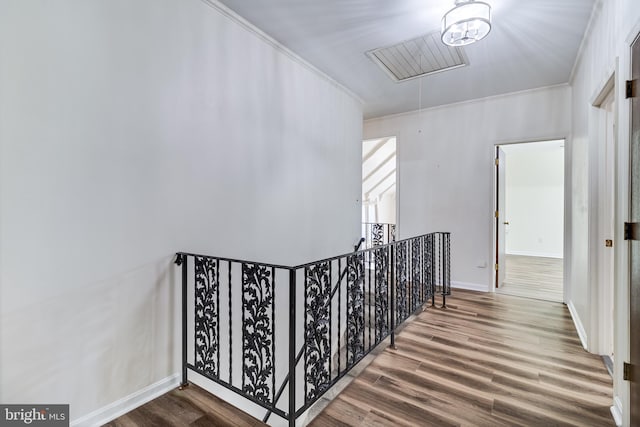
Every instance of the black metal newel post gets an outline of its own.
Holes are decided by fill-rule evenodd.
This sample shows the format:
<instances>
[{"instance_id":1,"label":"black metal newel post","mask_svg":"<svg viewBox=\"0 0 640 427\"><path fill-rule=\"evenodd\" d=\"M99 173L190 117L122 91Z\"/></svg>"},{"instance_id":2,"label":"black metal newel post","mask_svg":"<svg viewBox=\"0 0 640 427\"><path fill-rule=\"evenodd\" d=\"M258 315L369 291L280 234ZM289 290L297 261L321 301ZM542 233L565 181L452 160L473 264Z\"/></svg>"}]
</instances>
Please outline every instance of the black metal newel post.
<instances>
[{"instance_id":1,"label":"black metal newel post","mask_svg":"<svg viewBox=\"0 0 640 427\"><path fill-rule=\"evenodd\" d=\"M188 256L180 254L182 267L182 374L181 389L188 386L187 373L187 287L188 277L187 262Z\"/></svg>"},{"instance_id":2,"label":"black metal newel post","mask_svg":"<svg viewBox=\"0 0 640 427\"><path fill-rule=\"evenodd\" d=\"M395 242L390 247L390 280L390 289L391 295L390 300L391 304L390 317L390 344L391 348L395 349L395 325L396 321L395 316L395 307L396 303L395 292L396 283L395 270Z\"/></svg>"},{"instance_id":3,"label":"black metal newel post","mask_svg":"<svg viewBox=\"0 0 640 427\"><path fill-rule=\"evenodd\" d=\"M296 366L296 356L295 352L296 346L296 270L292 269L289 272L289 356L289 398L288 421L289 427L295 427L296 417L296 378L295 374Z\"/></svg>"},{"instance_id":4,"label":"black metal newel post","mask_svg":"<svg viewBox=\"0 0 640 427\"><path fill-rule=\"evenodd\" d=\"M441 254L442 268L442 309L446 309L446 291L447 293L446 286L446 257L445 236L443 232L440 236L441 240L441 246L442 256Z\"/></svg>"},{"instance_id":5,"label":"black metal newel post","mask_svg":"<svg viewBox=\"0 0 640 427\"><path fill-rule=\"evenodd\" d=\"M430 244L430 252L431 280L431 293L432 301L431 306L436 308L435 298L436 290L437 266L435 262L436 258L435 256L436 246L436 237L434 233L429 236Z\"/></svg>"}]
</instances>

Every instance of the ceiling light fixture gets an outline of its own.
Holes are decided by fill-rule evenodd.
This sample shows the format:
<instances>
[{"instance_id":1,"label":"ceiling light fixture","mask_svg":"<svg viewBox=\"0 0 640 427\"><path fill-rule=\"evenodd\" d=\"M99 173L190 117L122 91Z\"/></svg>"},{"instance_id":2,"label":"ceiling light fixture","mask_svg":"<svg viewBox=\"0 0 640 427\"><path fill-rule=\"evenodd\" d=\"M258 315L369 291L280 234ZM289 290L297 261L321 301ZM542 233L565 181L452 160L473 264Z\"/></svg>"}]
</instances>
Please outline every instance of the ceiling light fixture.
<instances>
[{"instance_id":1,"label":"ceiling light fixture","mask_svg":"<svg viewBox=\"0 0 640 427\"><path fill-rule=\"evenodd\" d=\"M446 13L442 20L442 32L441 39L446 45L453 46L464 46L480 40L487 36L491 29L491 6L487 3L481 1L469 0L455 0L455 7Z\"/></svg>"}]
</instances>

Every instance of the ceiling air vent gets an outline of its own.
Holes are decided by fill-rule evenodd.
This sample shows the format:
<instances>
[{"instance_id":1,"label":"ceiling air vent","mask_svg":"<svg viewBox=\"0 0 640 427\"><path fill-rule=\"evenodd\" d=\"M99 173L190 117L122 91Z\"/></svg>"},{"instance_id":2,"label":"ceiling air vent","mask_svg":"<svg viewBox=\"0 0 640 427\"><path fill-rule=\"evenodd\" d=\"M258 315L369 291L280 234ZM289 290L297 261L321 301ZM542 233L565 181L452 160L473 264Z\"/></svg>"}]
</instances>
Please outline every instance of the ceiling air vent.
<instances>
[{"instance_id":1,"label":"ceiling air vent","mask_svg":"<svg viewBox=\"0 0 640 427\"><path fill-rule=\"evenodd\" d=\"M453 69L468 65L464 51L458 47L451 47L443 44L440 38L440 32L436 31L398 44L369 51L367 55L375 62L396 82L404 81L423 76Z\"/></svg>"}]
</instances>

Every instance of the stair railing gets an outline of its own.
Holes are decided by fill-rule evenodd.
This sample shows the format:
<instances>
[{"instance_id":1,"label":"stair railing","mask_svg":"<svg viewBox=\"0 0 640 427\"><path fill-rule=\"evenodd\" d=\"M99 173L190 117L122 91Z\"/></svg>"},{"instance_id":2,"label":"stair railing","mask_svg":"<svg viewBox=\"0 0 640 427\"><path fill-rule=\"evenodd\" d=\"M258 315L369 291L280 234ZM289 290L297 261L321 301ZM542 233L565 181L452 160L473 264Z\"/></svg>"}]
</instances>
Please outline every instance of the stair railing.
<instances>
[{"instance_id":1,"label":"stair railing","mask_svg":"<svg viewBox=\"0 0 640 427\"><path fill-rule=\"evenodd\" d=\"M362 231L365 241L365 248L367 249L393 242L396 238L396 225L391 223L372 223L366 222L362 224Z\"/></svg>"},{"instance_id":2,"label":"stair railing","mask_svg":"<svg viewBox=\"0 0 640 427\"><path fill-rule=\"evenodd\" d=\"M442 295L444 308L450 291L450 233L438 232L380 245L327 259L293 267L179 252L175 261L182 269L182 386L188 385L189 373L217 384L220 396L229 399L228 391L242 396L241 409L257 414L262 409L265 423L273 413L286 420L290 426L362 359L387 338L395 347L395 330L412 314L427 306L430 298L433 307L436 293Z\"/></svg>"}]
</instances>

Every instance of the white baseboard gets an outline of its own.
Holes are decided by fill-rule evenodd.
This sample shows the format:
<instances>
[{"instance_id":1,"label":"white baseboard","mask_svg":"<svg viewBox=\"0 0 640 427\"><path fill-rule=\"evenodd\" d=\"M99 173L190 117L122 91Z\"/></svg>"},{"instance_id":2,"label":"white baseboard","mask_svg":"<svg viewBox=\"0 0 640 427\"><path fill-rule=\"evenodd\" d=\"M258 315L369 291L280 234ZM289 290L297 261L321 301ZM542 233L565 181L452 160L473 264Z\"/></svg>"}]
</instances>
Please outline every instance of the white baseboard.
<instances>
[{"instance_id":1,"label":"white baseboard","mask_svg":"<svg viewBox=\"0 0 640 427\"><path fill-rule=\"evenodd\" d=\"M487 286L479 284L473 283L462 282L456 281L452 281L451 283L451 287L453 288L469 290L483 292L487 292L489 291Z\"/></svg>"},{"instance_id":2,"label":"white baseboard","mask_svg":"<svg viewBox=\"0 0 640 427\"><path fill-rule=\"evenodd\" d=\"M526 256L535 257L554 258L561 259L563 258L563 254L553 253L536 252L522 251L510 251L505 254L509 255Z\"/></svg>"},{"instance_id":3,"label":"white baseboard","mask_svg":"<svg viewBox=\"0 0 640 427\"><path fill-rule=\"evenodd\" d=\"M622 409L622 405L621 400L616 395L614 398L614 405L610 407L610 410L616 424L616 426L621 427L623 424Z\"/></svg>"},{"instance_id":4,"label":"white baseboard","mask_svg":"<svg viewBox=\"0 0 640 427\"><path fill-rule=\"evenodd\" d=\"M571 316L584 349L588 351L587 342L587 337L586 332L580 319L574 306L572 302L568 302L567 306L570 312Z\"/></svg>"},{"instance_id":5,"label":"white baseboard","mask_svg":"<svg viewBox=\"0 0 640 427\"><path fill-rule=\"evenodd\" d=\"M100 426L154 399L178 386L180 381L180 374L176 373L161 380L91 413L75 420L70 423L70 427L87 427Z\"/></svg>"}]
</instances>

